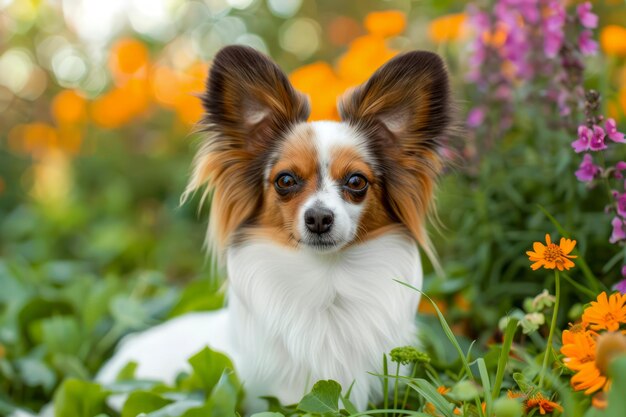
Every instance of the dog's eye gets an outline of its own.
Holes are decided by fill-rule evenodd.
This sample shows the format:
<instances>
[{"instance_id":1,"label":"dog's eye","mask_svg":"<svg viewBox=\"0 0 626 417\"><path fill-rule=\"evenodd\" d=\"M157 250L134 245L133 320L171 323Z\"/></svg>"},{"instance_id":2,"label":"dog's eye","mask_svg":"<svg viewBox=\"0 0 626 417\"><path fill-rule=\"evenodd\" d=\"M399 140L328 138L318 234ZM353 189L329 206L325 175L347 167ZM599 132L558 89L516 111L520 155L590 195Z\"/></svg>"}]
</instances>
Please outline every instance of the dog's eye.
<instances>
[{"instance_id":1,"label":"dog's eye","mask_svg":"<svg viewBox=\"0 0 626 417\"><path fill-rule=\"evenodd\" d=\"M363 191L367 188L368 184L367 180L362 175L358 174L353 174L347 181L345 185L349 190L358 192Z\"/></svg>"},{"instance_id":2,"label":"dog's eye","mask_svg":"<svg viewBox=\"0 0 626 417\"><path fill-rule=\"evenodd\" d=\"M293 174L287 173L282 173L277 176L275 183L275 189L279 194L284 195L290 192L295 189L298 184L298 182Z\"/></svg>"}]
</instances>

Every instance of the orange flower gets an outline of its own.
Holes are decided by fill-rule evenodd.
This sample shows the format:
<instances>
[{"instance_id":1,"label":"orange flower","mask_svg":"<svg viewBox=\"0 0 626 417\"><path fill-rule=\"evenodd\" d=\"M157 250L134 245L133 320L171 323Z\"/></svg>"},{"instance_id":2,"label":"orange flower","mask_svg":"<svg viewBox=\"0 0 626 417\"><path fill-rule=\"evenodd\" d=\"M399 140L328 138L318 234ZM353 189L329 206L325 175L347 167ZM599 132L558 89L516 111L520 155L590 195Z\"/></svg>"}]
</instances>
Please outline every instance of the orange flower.
<instances>
[{"instance_id":1,"label":"orange flower","mask_svg":"<svg viewBox=\"0 0 626 417\"><path fill-rule=\"evenodd\" d=\"M584 323L588 323L592 330L602 330L615 331L619 330L620 324L626 323L626 297L617 292L614 293L608 298L606 292L602 292L597 298L597 301L592 301L590 306L586 308L581 319Z\"/></svg>"},{"instance_id":2,"label":"orange flower","mask_svg":"<svg viewBox=\"0 0 626 417\"><path fill-rule=\"evenodd\" d=\"M558 268L559 271L568 270L576 265L569 259L577 257L569 254L574 248L576 244L576 240L561 238L559 245L552 243L549 234L545 235L547 247L540 242L534 242L533 247L534 252L530 250L526 252L531 262L535 262L531 266L532 270L536 270L543 266L546 269L553 269Z\"/></svg>"},{"instance_id":3,"label":"orange flower","mask_svg":"<svg viewBox=\"0 0 626 417\"><path fill-rule=\"evenodd\" d=\"M450 392L451 389L442 385L438 387L437 388L437 392L441 394L441 395L445 395Z\"/></svg>"},{"instance_id":4,"label":"orange flower","mask_svg":"<svg viewBox=\"0 0 626 417\"><path fill-rule=\"evenodd\" d=\"M384 37L390 37L402 33L406 26L406 14L397 10L388 10L386 11L372 12L367 15L364 22L365 27L369 33Z\"/></svg>"},{"instance_id":5,"label":"orange flower","mask_svg":"<svg viewBox=\"0 0 626 417\"><path fill-rule=\"evenodd\" d=\"M563 337L563 345L560 352L566 357L562 360L566 367L577 372L571 379L571 384L576 391L585 390L585 394L589 395L605 387L607 383L607 379L599 370L596 363L596 342L591 332L585 331L580 331L574 332L565 330Z\"/></svg>"},{"instance_id":6,"label":"orange flower","mask_svg":"<svg viewBox=\"0 0 626 417\"><path fill-rule=\"evenodd\" d=\"M429 37L433 42L438 43L453 41L460 39L465 35L464 26L466 19L466 15L463 13L457 13L443 16L431 21L428 28L428 33Z\"/></svg>"},{"instance_id":7,"label":"orange flower","mask_svg":"<svg viewBox=\"0 0 626 417\"><path fill-rule=\"evenodd\" d=\"M149 61L149 54L148 50L144 44L136 39L129 38L125 38L117 41L111 49L109 60L109 67L116 79L121 78L125 78L133 75L142 69L146 69Z\"/></svg>"},{"instance_id":8,"label":"orange flower","mask_svg":"<svg viewBox=\"0 0 626 417\"><path fill-rule=\"evenodd\" d=\"M58 125L71 125L81 123L86 117L86 99L72 90L64 90L57 94L53 99L51 105L51 112Z\"/></svg>"},{"instance_id":9,"label":"orange flower","mask_svg":"<svg viewBox=\"0 0 626 417\"><path fill-rule=\"evenodd\" d=\"M546 398L540 393L536 393L530 397L525 401L526 411L527 413L533 409L538 408L541 415L554 412L556 410L562 412L563 408L558 403L551 401Z\"/></svg>"},{"instance_id":10,"label":"orange flower","mask_svg":"<svg viewBox=\"0 0 626 417\"><path fill-rule=\"evenodd\" d=\"M600 44L603 50L607 55L626 56L626 28L618 25L608 25L601 29L600 38Z\"/></svg>"}]
</instances>

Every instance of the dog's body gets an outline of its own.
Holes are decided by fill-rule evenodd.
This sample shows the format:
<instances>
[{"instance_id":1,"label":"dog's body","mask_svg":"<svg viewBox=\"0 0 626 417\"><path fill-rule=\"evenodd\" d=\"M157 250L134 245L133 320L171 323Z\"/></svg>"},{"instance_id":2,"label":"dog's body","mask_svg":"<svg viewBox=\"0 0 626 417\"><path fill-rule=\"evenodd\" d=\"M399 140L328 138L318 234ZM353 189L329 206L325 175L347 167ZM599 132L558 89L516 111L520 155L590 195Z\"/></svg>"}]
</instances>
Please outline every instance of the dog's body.
<instances>
[{"instance_id":1,"label":"dog's body","mask_svg":"<svg viewBox=\"0 0 626 417\"><path fill-rule=\"evenodd\" d=\"M282 72L264 56L246 47L228 47L218 54L212 68L204 101L208 138L198 155L188 193L208 183L213 194L209 238L226 263L229 281L228 307L222 311L184 316L129 339L99 374L98 380L109 383L130 359L138 362L137 377L171 380L186 367L185 359L206 344L231 356L247 390L249 410L259 409L258 396L276 396L284 403L296 403L318 379L335 379L346 389L354 382L351 399L361 409L383 392L377 378L367 374L381 372L382 355L395 347L414 342L414 317L420 295L393 280L401 280L419 288L423 280L417 242L429 249L422 225L431 199L435 178L441 167L437 139L445 132L449 119L447 74L438 56L424 52L409 53L393 59L341 102L342 122L307 122L308 102L293 89Z\"/></svg>"},{"instance_id":2,"label":"dog's body","mask_svg":"<svg viewBox=\"0 0 626 417\"><path fill-rule=\"evenodd\" d=\"M228 308L214 313L193 313L161 325L127 341L112 360L101 370L100 381L112 382L122 366L134 359L139 365L135 375L140 378L158 378L173 382L178 372L187 368L186 359L206 345L223 352L232 358L240 377L245 383L249 410L260 410L264 404L254 400L263 395L277 396L284 404L297 403L318 379L336 379L346 390L354 380L351 400L360 408L365 407L369 395L380 391L376 377L368 375L367 371L381 373L382 355L395 347L414 343L414 318L419 294L397 283L394 279L404 280L419 288L421 281L421 269L416 244L402 234L388 234L363 244L349 248L339 256L321 257L317 254L298 251L285 252L285 248L270 242L253 242L228 252L228 274L230 282Z\"/></svg>"}]
</instances>

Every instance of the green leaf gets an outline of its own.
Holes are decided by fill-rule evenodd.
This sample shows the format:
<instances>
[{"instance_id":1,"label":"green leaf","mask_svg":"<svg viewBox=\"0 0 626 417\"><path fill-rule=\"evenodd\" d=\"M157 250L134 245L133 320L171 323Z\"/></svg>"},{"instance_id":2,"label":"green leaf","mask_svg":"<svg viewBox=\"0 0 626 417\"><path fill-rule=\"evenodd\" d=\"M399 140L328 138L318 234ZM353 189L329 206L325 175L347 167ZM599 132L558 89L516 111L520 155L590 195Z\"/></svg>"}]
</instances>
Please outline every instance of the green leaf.
<instances>
[{"instance_id":1,"label":"green leaf","mask_svg":"<svg viewBox=\"0 0 626 417\"><path fill-rule=\"evenodd\" d=\"M105 402L108 392L102 389L100 385L90 382L71 378L65 380L57 390L54 396L54 403L55 417L92 417L98 414L106 411Z\"/></svg>"},{"instance_id":2,"label":"green leaf","mask_svg":"<svg viewBox=\"0 0 626 417\"><path fill-rule=\"evenodd\" d=\"M82 341L81 333L78 321L75 317L67 316L56 316L41 320L42 343L46 346L51 353L58 353L72 355L77 355L80 349Z\"/></svg>"},{"instance_id":3,"label":"green leaf","mask_svg":"<svg viewBox=\"0 0 626 417\"><path fill-rule=\"evenodd\" d=\"M429 402L433 404L437 410L442 413L445 417L453 417L453 411L454 405L447 401L436 389L431 383L423 379L415 379L407 384L415 390Z\"/></svg>"},{"instance_id":4,"label":"green leaf","mask_svg":"<svg viewBox=\"0 0 626 417\"><path fill-rule=\"evenodd\" d=\"M224 294L217 292L218 288L217 281L205 279L193 282L187 286L181 295L179 300L169 313L169 317L173 317L190 312L197 311L205 311L218 309L224 306Z\"/></svg>"},{"instance_id":5,"label":"green leaf","mask_svg":"<svg viewBox=\"0 0 626 417\"><path fill-rule=\"evenodd\" d=\"M340 384L332 380L323 380L316 382L310 393L304 396L298 405L298 409L302 411L321 414L335 412L335 413L339 411L339 399L341 392L341 388Z\"/></svg>"},{"instance_id":6,"label":"green leaf","mask_svg":"<svg viewBox=\"0 0 626 417\"><path fill-rule=\"evenodd\" d=\"M208 401L209 415L224 416L234 416L237 407L240 388L239 382L234 372L230 370L224 370L220 379L213 389Z\"/></svg>"},{"instance_id":7,"label":"green leaf","mask_svg":"<svg viewBox=\"0 0 626 417\"><path fill-rule=\"evenodd\" d=\"M483 358L480 358L476 360L478 366L482 384L485 395L484 397L486 405L486 416L492 416L493 398L488 395L491 390L491 385L490 381L489 376L485 362Z\"/></svg>"},{"instance_id":8,"label":"green leaf","mask_svg":"<svg viewBox=\"0 0 626 417\"><path fill-rule=\"evenodd\" d=\"M250 416L251 417L285 417L284 414L275 412L259 412L261 413L256 413Z\"/></svg>"},{"instance_id":9,"label":"green leaf","mask_svg":"<svg viewBox=\"0 0 626 417\"><path fill-rule=\"evenodd\" d=\"M234 368L229 358L223 354L212 350L208 347L205 348L190 358L188 361L192 367L193 372L187 380L183 382L183 386L187 388L202 388L207 393L211 392L220 379L223 373L227 369L232 370Z\"/></svg>"},{"instance_id":10,"label":"green leaf","mask_svg":"<svg viewBox=\"0 0 626 417\"><path fill-rule=\"evenodd\" d=\"M125 381L134 379L136 368L137 370L138 364L138 363L134 361L130 361L120 370L116 378L116 381Z\"/></svg>"},{"instance_id":11,"label":"green leaf","mask_svg":"<svg viewBox=\"0 0 626 417\"><path fill-rule=\"evenodd\" d=\"M160 409L172 403L173 402L157 394L145 391L136 391L131 394L125 402L121 413L121 417L135 417L142 413L149 413Z\"/></svg>"},{"instance_id":12,"label":"green leaf","mask_svg":"<svg viewBox=\"0 0 626 417\"><path fill-rule=\"evenodd\" d=\"M436 303L426 294L417 288L405 282L393 279L395 281L412 289L418 292L424 296L432 305L436 311L441 325L446 335L457 351L464 367L464 369L470 379L474 380L474 377L469 366L469 362L467 358L448 324Z\"/></svg>"},{"instance_id":13,"label":"green leaf","mask_svg":"<svg viewBox=\"0 0 626 417\"><path fill-rule=\"evenodd\" d=\"M148 315L145 309L140 302L135 299L128 296L119 295L112 299L110 306L110 311L116 322L124 328L137 329L144 327L147 323L148 319Z\"/></svg>"},{"instance_id":14,"label":"green leaf","mask_svg":"<svg viewBox=\"0 0 626 417\"><path fill-rule=\"evenodd\" d=\"M46 392L50 392L56 383L57 379L55 374L46 363L38 359L32 358L24 358L17 361L16 365L21 377L25 384L31 387L42 386Z\"/></svg>"},{"instance_id":15,"label":"green leaf","mask_svg":"<svg viewBox=\"0 0 626 417\"><path fill-rule=\"evenodd\" d=\"M504 333L504 338L500 353L496 375L492 393L492 399L494 400L499 397L501 387L509 357L509 353L511 348L513 339L517 328L518 322L517 318L509 317Z\"/></svg>"}]
</instances>

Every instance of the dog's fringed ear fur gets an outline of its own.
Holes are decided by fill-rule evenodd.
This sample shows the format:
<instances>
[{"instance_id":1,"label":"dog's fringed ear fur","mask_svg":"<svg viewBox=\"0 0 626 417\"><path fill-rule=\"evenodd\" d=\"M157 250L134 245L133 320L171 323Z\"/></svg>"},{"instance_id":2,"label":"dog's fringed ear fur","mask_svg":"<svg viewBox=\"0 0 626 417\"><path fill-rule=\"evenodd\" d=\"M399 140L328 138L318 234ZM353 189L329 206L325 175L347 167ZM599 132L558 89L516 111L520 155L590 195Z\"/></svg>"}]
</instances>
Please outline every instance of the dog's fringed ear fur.
<instances>
[{"instance_id":1,"label":"dog's fringed ear fur","mask_svg":"<svg viewBox=\"0 0 626 417\"><path fill-rule=\"evenodd\" d=\"M217 255L223 249L232 233L242 224L249 220L261 202L265 161L284 133L294 124L306 120L309 113L308 100L291 86L286 75L266 56L249 47L241 46L228 46L219 51L213 61L207 82L207 89L201 100L205 110L202 126L206 136L203 143L195 158L192 177L182 198L183 202L198 189L207 184L202 200L212 193L211 212L207 241L216 248Z\"/></svg>"},{"instance_id":2,"label":"dog's fringed ear fur","mask_svg":"<svg viewBox=\"0 0 626 417\"><path fill-rule=\"evenodd\" d=\"M431 259L437 261L424 227L425 220L431 207L437 177L443 167L440 150L442 137L446 135L452 118L448 77L444 63L438 55L424 51L415 51L396 56L376 71L367 82L347 93L340 101L339 110L342 119L363 132L366 136L373 155L377 158L389 209L396 218L404 224L414 238L420 243Z\"/></svg>"}]
</instances>

